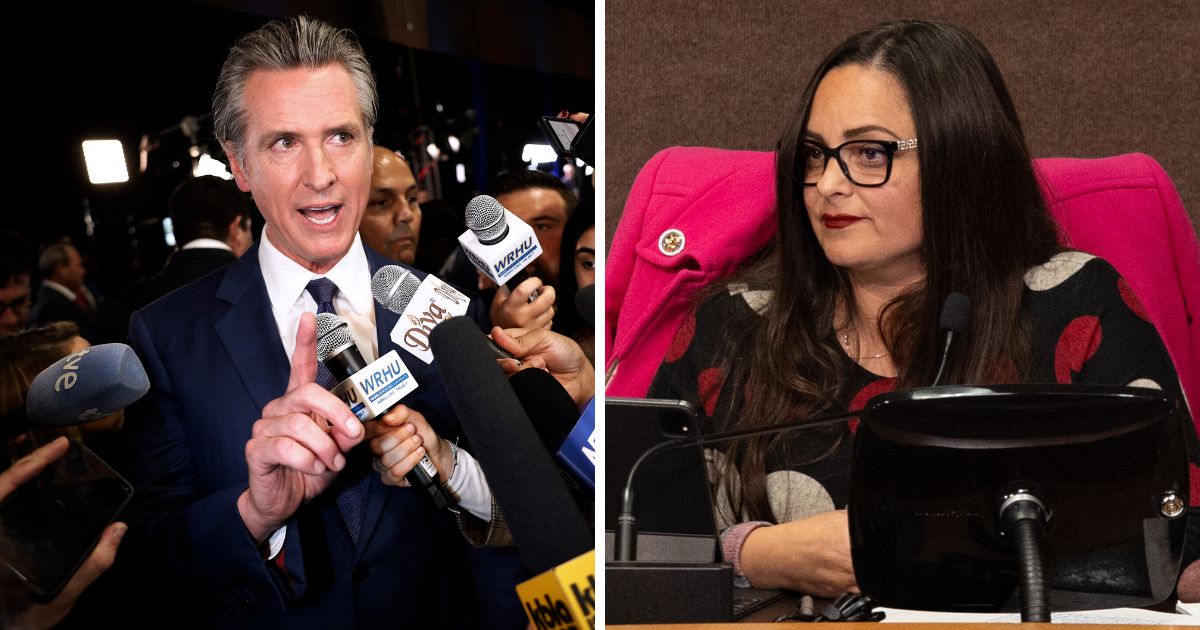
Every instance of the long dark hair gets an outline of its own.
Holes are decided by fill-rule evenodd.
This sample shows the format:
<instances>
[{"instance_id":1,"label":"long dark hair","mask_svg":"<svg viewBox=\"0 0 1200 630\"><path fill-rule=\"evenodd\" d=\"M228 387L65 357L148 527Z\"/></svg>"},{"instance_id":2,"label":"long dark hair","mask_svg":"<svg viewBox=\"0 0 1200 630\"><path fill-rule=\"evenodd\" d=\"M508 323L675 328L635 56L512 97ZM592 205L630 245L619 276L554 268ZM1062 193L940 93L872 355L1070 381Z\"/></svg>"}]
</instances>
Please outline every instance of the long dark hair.
<instances>
[{"instance_id":1,"label":"long dark hair","mask_svg":"<svg viewBox=\"0 0 1200 630\"><path fill-rule=\"evenodd\" d=\"M755 357L728 365L732 394L721 403L740 427L773 424L829 409L844 396L844 360L832 332L838 304L854 305L847 272L827 261L808 220L797 162L814 94L819 83L832 68L856 63L892 74L906 90L919 141L922 241L920 254L926 270L925 281L886 304L877 322L854 322L859 325L878 325L898 373L898 388L928 385L934 378L939 360L940 312L947 294L961 292L969 296L973 307L968 332L950 359L943 383L976 383L1024 380L1030 361L1029 332L1020 315L1024 274L1029 267L1047 260L1059 249L1056 228L1043 201L1015 108L994 60L980 41L959 27L937 21L902 21L883 24L850 37L823 60L804 90L800 105L781 137L776 164L777 236L735 281L775 292L763 319L725 334L730 355ZM757 437L733 445L726 459L725 488L737 515L773 520L765 489L765 457L777 440Z\"/></svg>"}]
</instances>

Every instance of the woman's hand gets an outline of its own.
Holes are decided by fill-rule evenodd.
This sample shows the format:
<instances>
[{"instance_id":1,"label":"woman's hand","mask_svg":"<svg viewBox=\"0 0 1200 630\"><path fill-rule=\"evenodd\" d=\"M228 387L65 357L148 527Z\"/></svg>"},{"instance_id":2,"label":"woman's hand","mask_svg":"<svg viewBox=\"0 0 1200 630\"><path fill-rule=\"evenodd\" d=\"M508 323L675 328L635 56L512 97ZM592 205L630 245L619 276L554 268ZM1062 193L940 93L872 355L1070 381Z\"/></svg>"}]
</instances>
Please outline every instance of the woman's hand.
<instances>
[{"instance_id":1,"label":"woman's hand","mask_svg":"<svg viewBox=\"0 0 1200 630\"><path fill-rule=\"evenodd\" d=\"M741 552L741 563L744 573L754 587L761 588L785 588L819 597L834 598L845 592L858 592L852 564L847 514L845 510L837 510L777 525L760 527L748 535Z\"/></svg>"}]
</instances>

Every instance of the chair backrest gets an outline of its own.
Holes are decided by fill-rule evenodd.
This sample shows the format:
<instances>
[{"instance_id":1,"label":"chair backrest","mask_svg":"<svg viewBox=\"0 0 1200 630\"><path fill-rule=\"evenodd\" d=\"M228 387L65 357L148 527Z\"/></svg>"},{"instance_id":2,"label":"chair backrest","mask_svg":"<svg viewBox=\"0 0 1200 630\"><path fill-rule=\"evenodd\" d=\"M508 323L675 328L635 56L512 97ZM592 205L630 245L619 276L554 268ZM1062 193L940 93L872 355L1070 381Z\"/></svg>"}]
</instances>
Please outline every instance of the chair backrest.
<instances>
[{"instance_id":1,"label":"chair backrest","mask_svg":"<svg viewBox=\"0 0 1200 630\"><path fill-rule=\"evenodd\" d=\"M762 248L774 234L774 154L689 147L677 147L661 151L642 169L632 189L607 259L605 319L608 396L643 396L698 290L735 270L750 255ZM1200 397L1200 247L1178 193L1159 164L1142 153L1098 159L1049 158L1034 160L1052 213L1061 227L1066 246L1104 257L1125 277L1159 332L1179 374L1183 389L1194 410ZM683 236L670 239L672 230Z\"/></svg>"}]
</instances>

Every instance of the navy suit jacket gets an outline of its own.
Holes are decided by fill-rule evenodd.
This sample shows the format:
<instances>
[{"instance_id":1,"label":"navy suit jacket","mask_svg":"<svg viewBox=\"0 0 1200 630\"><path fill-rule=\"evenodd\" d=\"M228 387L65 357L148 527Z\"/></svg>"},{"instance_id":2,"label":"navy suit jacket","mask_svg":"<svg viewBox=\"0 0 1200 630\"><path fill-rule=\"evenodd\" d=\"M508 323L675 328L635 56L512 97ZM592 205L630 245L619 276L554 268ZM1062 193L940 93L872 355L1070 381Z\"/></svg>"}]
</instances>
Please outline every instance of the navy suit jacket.
<instances>
[{"instance_id":1,"label":"navy suit jacket","mask_svg":"<svg viewBox=\"0 0 1200 630\"><path fill-rule=\"evenodd\" d=\"M136 489L127 542L142 578L164 580L193 617L174 616L174 621L193 621L200 625L267 627L445 627L471 623L470 585L464 581L463 544L451 515L414 490L386 487L371 470L367 508L359 545L352 544L335 501L353 462L330 488L304 506L288 521L281 568L262 559L237 512L236 500L247 486L246 444L265 404L284 394L291 369L278 332L259 265L256 246L233 264L161 299L131 317L130 342L142 360L152 383L151 393L131 409L127 428L134 454L127 469ZM403 402L424 414L439 434L452 440L462 433L436 370L401 349L399 353L419 385ZM375 304L379 356L396 347L388 337L399 316ZM370 270L394 263L367 248ZM473 302L469 316L483 317L478 302ZM367 456L347 459L369 465Z\"/></svg>"}]
</instances>

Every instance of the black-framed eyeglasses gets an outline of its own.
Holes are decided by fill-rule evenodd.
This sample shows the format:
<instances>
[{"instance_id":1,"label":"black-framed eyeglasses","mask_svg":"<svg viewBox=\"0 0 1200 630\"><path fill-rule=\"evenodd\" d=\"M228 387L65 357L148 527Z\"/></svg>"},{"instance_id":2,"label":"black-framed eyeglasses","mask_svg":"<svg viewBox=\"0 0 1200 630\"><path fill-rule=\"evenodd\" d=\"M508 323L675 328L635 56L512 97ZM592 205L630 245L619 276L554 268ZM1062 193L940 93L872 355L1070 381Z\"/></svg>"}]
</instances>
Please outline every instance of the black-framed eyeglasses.
<instances>
[{"instance_id":1,"label":"black-framed eyeglasses","mask_svg":"<svg viewBox=\"0 0 1200 630\"><path fill-rule=\"evenodd\" d=\"M851 183L863 187L880 187L890 179L894 153L917 148L917 138L898 141L860 140L850 141L833 148L828 148L811 141L804 141L797 169L802 169L804 186L815 186L824 173L830 158L835 160L843 173Z\"/></svg>"},{"instance_id":2,"label":"black-framed eyeglasses","mask_svg":"<svg viewBox=\"0 0 1200 630\"><path fill-rule=\"evenodd\" d=\"M0 301L0 317L11 307L15 313L19 315L28 309L30 305L30 295L22 295L24 296L19 296L10 301Z\"/></svg>"}]
</instances>

